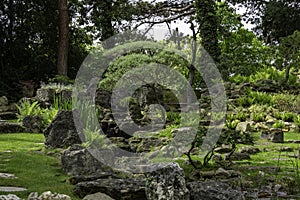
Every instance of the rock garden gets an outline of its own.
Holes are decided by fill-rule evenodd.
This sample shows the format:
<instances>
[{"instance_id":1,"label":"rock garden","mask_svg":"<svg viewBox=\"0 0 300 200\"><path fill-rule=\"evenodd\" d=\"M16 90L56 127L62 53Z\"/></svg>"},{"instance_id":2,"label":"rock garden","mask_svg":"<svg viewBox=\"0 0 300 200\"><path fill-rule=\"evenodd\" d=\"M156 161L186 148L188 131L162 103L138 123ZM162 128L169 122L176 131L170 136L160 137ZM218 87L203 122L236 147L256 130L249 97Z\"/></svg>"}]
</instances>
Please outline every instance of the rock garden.
<instances>
[{"instance_id":1,"label":"rock garden","mask_svg":"<svg viewBox=\"0 0 300 200\"><path fill-rule=\"evenodd\" d=\"M128 113L113 113L110 106L111 92L99 88L96 92L94 111L97 118L85 116L90 126L79 126L75 124L75 118L80 118L84 113L72 103L72 87L58 84L45 86L39 89L35 98L25 98L16 103L10 103L5 96L0 98L0 199L26 199L30 200L63 199L86 199L144 200L170 199L187 200L216 199L220 200L235 199L300 199L300 193L300 130L300 103L299 88L281 86L275 81L263 81L252 83L225 83L228 100L226 118L219 138L212 150L200 157L201 145L212 119L211 105L209 93L204 89L198 91L199 111L189 120L200 119L195 138L184 153L165 160L161 157L154 157L160 152L164 152L176 135L186 136L194 129L186 124L180 127L180 119L186 117L180 110L180 106L168 90L157 87L154 93L150 85L138 91L128 100L130 108ZM135 161L141 157L131 157L132 161L125 160L112 164L108 161L121 156L113 149L118 149L138 155L143 154L160 159L150 163L146 160L142 165ZM146 131L139 131L131 128L132 133L125 132L122 126L131 127L130 118L139 126L144 126L156 120L155 126ZM165 107L164 113L159 110L149 111L150 104L159 104ZM116 123L115 117L124 114L122 123ZM162 119L165 114L165 123ZM95 129L100 127L102 131Z\"/></svg>"}]
</instances>

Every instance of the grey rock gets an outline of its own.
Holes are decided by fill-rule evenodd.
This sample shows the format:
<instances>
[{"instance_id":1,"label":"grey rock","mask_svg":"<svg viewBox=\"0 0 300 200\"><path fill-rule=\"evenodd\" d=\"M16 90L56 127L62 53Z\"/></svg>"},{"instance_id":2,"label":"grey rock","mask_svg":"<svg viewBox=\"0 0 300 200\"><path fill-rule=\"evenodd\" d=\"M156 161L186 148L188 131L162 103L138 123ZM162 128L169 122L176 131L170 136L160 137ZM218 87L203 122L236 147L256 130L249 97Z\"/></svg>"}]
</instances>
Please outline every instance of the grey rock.
<instances>
[{"instance_id":1,"label":"grey rock","mask_svg":"<svg viewBox=\"0 0 300 200\"><path fill-rule=\"evenodd\" d=\"M250 160L251 158L250 159L250 154L248 153L243 152L245 153L235 152L233 153L230 155L231 154L226 154L225 156L225 160L235 161Z\"/></svg>"},{"instance_id":2,"label":"grey rock","mask_svg":"<svg viewBox=\"0 0 300 200\"><path fill-rule=\"evenodd\" d=\"M40 102L42 102L46 104L50 104L53 103L55 93L55 89L50 88L48 89L40 88L42 89L38 89L36 93L36 99Z\"/></svg>"},{"instance_id":3,"label":"grey rock","mask_svg":"<svg viewBox=\"0 0 300 200\"><path fill-rule=\"evenodd\" d=\"M228 184L219 182L211 181L203 182L195 181L187 184L187 186L190 191L190 200L244 200L245 198L241 191L231 188Z\"/></svg>"},{"instance_id":4,"label":"grey rock","mask_svg":"<svg viewBox=\"0 0 300 200\"><path fill-rule=\"evenodd\" d=\"M284 134L282 130L280 129L271 129L270 132L271 132L270 137L270 141L274 143L284 143Z\"/></svg>"},{"instance_id":5,"label":"grey rock","mask_svg":"<svg viewBox=\"0 0 300 200\"><path fill-rule=\"evenodd\" d=\"M244 146L246 147L242 147L239 151L241 153L256 154L260 152L260 149L256 147L250 147Z\"/></svg>"},{"instance_id":6,"label":"grey rock","mask_svg":"<svg viewBox=\"0 0 300 200\"><path fill-rule=\"evenodd\" d=\"M0 188L0 192L16 192L27 191L27 189L26 188L18 187L10 187L6 186L8 187L4 186L1 186Z\"/></svg>"},{"instance_id":7,"label":"grey rock","mask_svg":"<svg viewBox=\"0 0 300 200\"><path fill-rule=\"evenodd\" d=\"M121 200L141 200L146 199L145 188L145 180L141 179L99 179L94 181L82 182L76 184L74 191L78 196L82 198L90 194L93 194L99 192L104 193L108 195L114 199Z\"/></svg>"},{"instance_id":8,"label":"grey rock","mask_svg":"<svg viewBox=\"0 0 300 200\"><path fill-rule=\"evenodd\" d=\"M186 186L185 178L183 169L181 169L177 163L170 163L160 166L156 166L159 168L158 169L147 174L147 184L146 191L147 199L150 200L167 200L171 199L176 200L189 200L189 192Z\"/></svg>"},{"instance_id":9,"label":"grey rock","mask_svg":"<svg viewBox=\"0 0 300 200\"><path fill-rule=\"evenodd\" d=\"M2 112L4 113L0 113L0 120L12 120L17 119L17 116L15 112Z\"/></svg>"},{"instance_id":10,"label":"grey rock","mask_svg":"<svg viewBox=\"0 0 300 200\"><path fill-rule=\"evenodd\" d=\"M236 128L237 131L246 132L250 131L251 129L251 127L249 123L247 122L242 122L238 123L238 124Z\"/></svg>"},{"instance_id":11,"label":"grey rock","mask_svg":"<svg viewBox=\"0 0 300 200\"><path fill-rule=\"evenodd\" d=\"M0 179L16 179L17 178L14 174L6 173L0 173Z\"/></svg>"},{"instance_id":12,"label":"grey rock","mask_svg":"<svg viewBox=\"0 0 300 200\"><path fill-rule=\"evenodd\" d=\"M73 115L74 113L75 117L79 117L79 113L74 110L75 111L68 111L60 110L49 126L44 130L45 140L45 144L47 148L63 148L71 146L74 144L81 144L82 142L81 138L84 139L83 130L83 126L77 127L79 129L76 129L73 119Z\"/></svg>"},{"instance_id":13,"label":"grey rock","mask_svg":"<svg viewBox=\"0 0 300 200\"><path fill-rule=\"evenodd\" d=\"M0 106L7 106L8 104L8 100L6 96L1 96L0 99Z\"/></svg>"},{"instance_id":14,"label":"grey rock","mask_svg":"<svg viewBox=\"0 0 300 200\"><path fill-rule=\"evenodd\" d=\"M104 167L103 163L96 159L94 155L91 154L90 150L82 147L78 145L74 145L69 149L64 151L61 157L61 162L63 171L70 175L74 176L81 175L85 175L92 174L96 172L102 172Z\"/></svg>"},{"instance_id":15,"label":"grey rock","mask_svg":"<svg viewBox=\"0 0 300 200\"><path fill-rule=\"evenodd\" d=\"M25 130L23 126L21 124L17 123L6 122L4 121L5 122L0 122L0 133L23 133Z\"/></svg>"},{"instance_id":16,"label":"grey rock","mask_svg":"<svg viewBox=\"0 0 300 200\"><path fill-rule=\"evenodd\" d=\"M63 194L53 193L51 191L47 191L47 192L42 193L39 197L37 192L30 193L29 198L28 196L28 200L71 200L71 198L67 195Z\"/></svg>"},{"instance_id":17,"label":"grey rock","mask_svg":"<svg viewBox=\"0 0 300 200\"><path fill-rule=\"evenodd\" d=\"M110 108L111 93L110 92L105 90L98 89L96 90L95 99L95 104L105 108Z\"/></svg>"},{"instance_id":18,"label":"grey rock","mask_svg":"<svg viewBox=\"0 0 300 200\"><path fill-rule=\"evenodd\" d=\"M23 200L17 196L13 194L9 194L7 195L0 195L0 200Z\"/></svg>"},{"instance_id":19,"label":"grey rock","mask_svg":"<svg viewBox=\"0 0 300 200\"><path fill-rule=\"evenodd\" d=\"M25 132L32 133L41 133L42 131L42 117L40 116L25 116L22 121L22 124L25 128Z\"/></svg>"},{"instance_id":20,"label":"grey rock","mask_svg":"<svg viewBox=\"0 0 300 200\"><path fill-rule=\"evenodd\" d=\"M83 199L84 200L114 200L114 199L107 195L103 193L99 192L97 193L85 196Z\"/></svg>"}]
</instances>

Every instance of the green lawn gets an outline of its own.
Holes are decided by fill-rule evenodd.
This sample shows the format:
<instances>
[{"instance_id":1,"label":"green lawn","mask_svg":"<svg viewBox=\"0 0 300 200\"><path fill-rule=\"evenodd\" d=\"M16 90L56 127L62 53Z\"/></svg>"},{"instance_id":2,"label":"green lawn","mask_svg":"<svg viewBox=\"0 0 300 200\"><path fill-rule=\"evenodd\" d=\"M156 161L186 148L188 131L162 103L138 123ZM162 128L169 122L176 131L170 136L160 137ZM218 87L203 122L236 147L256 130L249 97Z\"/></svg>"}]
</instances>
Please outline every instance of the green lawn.
<instances>
[{"instance_id":1,"label":"green lawn","mask_svg":"<svg viewBox=\"0 0 300 200\"><path fill-rule=\"evenodd\" d=\"M27 198L30 192L39 192L39 194L43 192L48 191L70 195L72 199L79 199L72 194L73 186L68 183L68 178L61 170L58 158L46 155L43 144L44 140L44 136L41 134L2 134L0 137L0 172L7 173L11 173L16 175L19 179L0 179L0 186L16 186L28 188L28 192L16 192L15 194L22 198ZM7 194L4 192L0 193L1 194Z\"/></svg>"}]
</instances>

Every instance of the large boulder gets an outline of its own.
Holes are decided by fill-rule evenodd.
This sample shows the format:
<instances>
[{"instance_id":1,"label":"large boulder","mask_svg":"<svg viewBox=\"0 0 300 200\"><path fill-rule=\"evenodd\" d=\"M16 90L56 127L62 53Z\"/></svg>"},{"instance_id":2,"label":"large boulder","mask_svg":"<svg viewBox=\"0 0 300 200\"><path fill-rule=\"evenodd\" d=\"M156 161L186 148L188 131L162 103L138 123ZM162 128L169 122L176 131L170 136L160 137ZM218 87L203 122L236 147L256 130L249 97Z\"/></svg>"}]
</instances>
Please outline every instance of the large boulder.
<instances>
[{"instance_id":1,"label":"large boulder","mask_svg":"<svg viewBox=\"0 0 300 200\"><path fill-rule=\"evenodd\" d=\"M83 200L114 200L114 199L107 195L103 193L99 192L97 193L88 195L83 198Z\"/></svg>"},{"instance_id":2,"label":"large boulder","mask_svg":"<svg viewBox=\"0 0 300 200\"><path fill-rule=\"evenodd\" d=\"M153 171L148 174L147 181L146 193L147 197L148 200L170 200L168 199L177 200L189 200L189 192L186 186L185 177L183 169L181 169L177 163L170 163L163 166L157 166L158 170Z\"/></svg>"},{"instance_id":3,"label":"large boulder","mask_svg":"<svg viewBox=\"0 0 300 200\"><path fill-rule=\"evenodd\" d=\"M22 121L22 124L25 128L25 132L32 133L41 133L42 131L42 117L37 115L38 116L25 116Z\"/></svg>"},{"instance_id":4,"label":"large boulder","mask_svg":"<svg viewBox=\"0 0 300 200\"><path fill-rule=\"evenodd\" d=\"M141 179L136 179L130 178L128 179L100 179L92 181L78 183L75 187L74 191L78 196L82 198L89 194L93 194L99 192L104 193L108 195L114 199L121 200L144 200L146 199L145 188L145 180Z\"/></svg>"},{"instance_id":5,"label":"large boulder","mask_svg":"<svg viewBox=\"0 0 300 200\"><path fill-rule=\"evenodd\" d=\"M69 111L60 110L49 126L44 130L45 140L45 144L47 148L63 148L71 146L74 144L81 144L82 142L81 138L85 138L83 136L83 129L79 127L83 127L84 126L79 126L77 131L75 124L74 125L73 115L73 113L75 117L79 117L79 113L78 113L74 111ZM80 139L80 135L82 136Z\"/></svg>"},{"instance_id":6,"label":"large boulder","mask_svg":"<svg viewBox=\"0 0 300 200\"><path fill-rule=\"evenodd\" d=\"M190 193L190 200L244 200L245 198L242 192L243 191L236 190L230 187L228 184L219 182L212 181L202 182L198 181L194 181L187 184L188 189L189 187Z\"/></svg>"},{"instance_id":7,"label":"large boulder","mask_svg":"<svg viewBox=\"0 0 300 200\"><path fill-rule=\"evenodd\" d=\"M74 145L69 149L64 151L61 157L61 162L63 171L72 176L76 176L93 174L97 172L102 172L105 167L100 161L96 159L94 155L91 154L91 148L90 150L86 148L82 147L78 145Z\"/></svg>"}]
</instances>

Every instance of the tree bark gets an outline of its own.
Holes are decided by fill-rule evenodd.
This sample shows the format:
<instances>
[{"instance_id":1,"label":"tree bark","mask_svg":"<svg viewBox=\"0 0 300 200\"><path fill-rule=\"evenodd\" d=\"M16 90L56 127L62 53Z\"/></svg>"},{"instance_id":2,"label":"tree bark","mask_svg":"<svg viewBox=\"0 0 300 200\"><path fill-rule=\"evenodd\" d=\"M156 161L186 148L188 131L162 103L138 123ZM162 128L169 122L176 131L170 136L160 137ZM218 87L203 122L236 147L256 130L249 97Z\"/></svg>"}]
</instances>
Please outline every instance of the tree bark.
<instances>
[{"instance_id":1,"label":"tree bark","mask_svg":"<svg viewBox=\"0 0 300 200\"><path fill-rule=\"evenodd\" d=\"M58 0L59 21L59 47L58 52L57 71L58 75L65 76L67 76L68 66L68 61L69 41L69 21L68 8L68 4L67 0Z\"/></svg>"}]
</instances>

